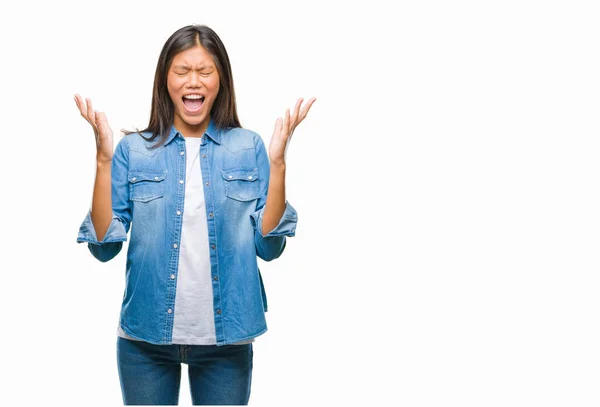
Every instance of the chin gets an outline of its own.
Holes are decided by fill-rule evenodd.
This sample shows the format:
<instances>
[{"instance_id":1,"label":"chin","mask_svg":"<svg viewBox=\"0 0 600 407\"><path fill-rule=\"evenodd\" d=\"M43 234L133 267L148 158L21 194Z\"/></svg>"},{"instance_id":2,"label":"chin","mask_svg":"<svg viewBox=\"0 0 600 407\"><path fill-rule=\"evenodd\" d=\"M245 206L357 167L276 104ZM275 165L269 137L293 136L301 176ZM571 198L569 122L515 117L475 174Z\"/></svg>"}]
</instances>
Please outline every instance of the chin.
<instances>
[{"instance_id":1,"label":"chin","mask_svg":"<svg viewBox=\"0 0 600 407\"><path fill-rule=\"evenodd\" d=\"M182 120L188 125L192 126L196 126L201 124L206 120L207 116L204 114L198 116L194 115L190 115L186 113L179 115Z\"/></svg>"},{"instance_id":2,"label":"chin","mask_svg":"<svg viewBox=\"0 0 600 407\"><path fill-rule=\"evenodd\" d=\"M205 119L206 118L198 119L196 118L192 120L185 120L186 124L190 125L191 126L198 126L204 123Z\"/></svg>"}]
</instances>

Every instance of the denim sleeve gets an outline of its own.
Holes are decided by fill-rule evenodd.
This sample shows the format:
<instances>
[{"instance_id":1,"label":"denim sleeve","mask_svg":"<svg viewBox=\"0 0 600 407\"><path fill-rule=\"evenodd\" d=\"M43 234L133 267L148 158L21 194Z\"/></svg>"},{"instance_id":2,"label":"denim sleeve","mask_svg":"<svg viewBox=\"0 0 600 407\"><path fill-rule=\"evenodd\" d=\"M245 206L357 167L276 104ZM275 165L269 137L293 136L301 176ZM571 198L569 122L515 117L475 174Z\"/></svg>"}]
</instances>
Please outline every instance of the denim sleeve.
<instances>
[{"instance_id":1,"label":"denim sleeve","mask_svg":"<svg viewBox=\"0 0 600 407\"><path fill-rule=\"evenodd\" d=\"M80 227L77 239L78 243L88 242L88 248L94 257L103 262L109 261L119 253L122 247L122 243L127 240L127 233L129 229L131 221L131 209L129 199L129 188L127 176L128 172L128 148L125 136L118 144L114 153L111 165L111 193L113 216L108 229L102 241L98 241L96 232L91 219L91 212L89 211Z\"/></svg>"},{"instance_id":2,"label":"denim sleeve","mask_svg":"<svg viewBox=\"0 0 600 407\"><path fill-rule=\"evenodd\" d=\"M257 255L262 259L266 261L270 261L279 257L282 253L286 244L286 236L294 237L297 221L297 213L290 203L286 201L286 208L278 224L275 228L265 235L262 232L262 223L267 194L270 171L270 167L265 146L260 136L255 135L255 147L259 176L259 181L260 195L255 212L251 214L251 222L254 228L255 244Z\"/></svg>"}]
</instances>

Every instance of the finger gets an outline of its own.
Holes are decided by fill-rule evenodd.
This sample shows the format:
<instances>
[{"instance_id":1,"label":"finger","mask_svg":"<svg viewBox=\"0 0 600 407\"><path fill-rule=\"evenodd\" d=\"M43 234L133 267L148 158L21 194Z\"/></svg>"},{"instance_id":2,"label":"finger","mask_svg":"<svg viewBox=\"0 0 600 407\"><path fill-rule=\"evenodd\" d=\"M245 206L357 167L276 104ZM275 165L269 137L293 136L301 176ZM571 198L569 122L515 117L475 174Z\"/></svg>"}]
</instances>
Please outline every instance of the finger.
<instances>
[{"instance_id":1,"label":"finger","mask_svg":"<svg viewBox=\"0 0 600 407\"><path fill-rule=\"evenodd\" d=\"M84 117L87 121L87 109L85 103L85 102L82 97L78 94L76 94L75 97L75 101L78 108L82 117Z\"/></svg>"},{"instance_id":2,"label":"finger","mask_svg":"<svg viewBox=\"0 0 600 407\"><path fill-rule=\"evenodd\" d=\"M296 103L293 113L292 117L292 121L291 122L293 127L296 123L300 112L300 108L302 104L303 100L303 98L299 98Z\"/></svg>"},{"instance_id":3,"label":"finger","mask_svg":"<svg viewBox=\"0 0 600 407\"><path fill-rule=\"evenodd\" d=\"M308 102L302 109L299 116L299 120L298 123L300 123L307 115L312 105L316 100L315 96L308 101Z\"/></svg>"},{"instance_id":4,"label":"finger","mask_svg":"<svg viewBox=\"0 0 600 407\"><path fill-rule=\"evenodd\" d=\"M86 104L86 103L81 96L77 94L75 97L75 100L78 107L81 115L93 128L96 134L97 130L95 124L89 116L88 112L88 108Z\"/></svg>"},{"instance_id":5,"label":"finger","mask_svg":"<svg viewBox=\"0 0 600 407\"><path fill-rule=\"evenodd\" d=\"M91 99L87 98L86 97L87 107L87 117L90 122L90 123L95 124L95 122L94 111L93 111Z\"/></svg>"},{"instance_id":6,"label":"finger","mask_svg":"<svg viewBox=\"0 0 600 407\"><path fill-rule=\"evenodd\" d=\"M289 135L290 129L290 109L288 108L287 107L284 118L283 129L285 132L286 136Z\"/></svg>"},{"instance_id":7,"label":"finger","mask_svg":"<svg viewBox=\"0 0 600 407\"><path fill-rule=\"evenodd\" d=\"M281 117L280 117L278 118L277 118L275 123L274 132L276 134L280 134L282 129L283 121Z\"/></svg>"},{"instance_id":8,"label":"finger","mask_svg":"<svg viewBox=\"0 0 600 407\"><path fill-rule=\"evenodd\" d=\"M95 115L96 121L95 123L97 128L99 129L101 134L108 134L108 124L107 119L105 113L101 112L95 111Z\"/></svg>"},{"instance_id":9,"label":"finger","mask_svg":"<svg viewBox=\"0 0 600 407\"><path fill-rule=\"evenodd\" d=\"M80 100L81 96L77 94L74 95L74 100L77 106L81 113Z\"/></svg>"},{"instance_id":10,"label":"finger","mask_svg":"<svg viewBox=\"0 0 600 407\"><path fill-rule=\"evenodd\" d=\"M316 97L312 97L300 112L299 119L298 123L302 121L307 115L312 105L316 100Z\"/></svg>"}]
</instances>

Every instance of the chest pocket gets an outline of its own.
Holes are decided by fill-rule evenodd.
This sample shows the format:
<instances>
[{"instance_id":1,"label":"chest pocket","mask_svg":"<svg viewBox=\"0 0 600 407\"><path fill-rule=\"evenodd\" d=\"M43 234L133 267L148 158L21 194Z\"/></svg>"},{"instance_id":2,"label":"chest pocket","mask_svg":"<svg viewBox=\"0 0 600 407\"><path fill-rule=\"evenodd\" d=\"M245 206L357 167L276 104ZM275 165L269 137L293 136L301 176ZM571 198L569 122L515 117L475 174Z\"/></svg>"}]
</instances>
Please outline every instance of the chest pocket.
<instances>
[{"instance_id":1,"label":"chest pocket","mask_svg":"<svg viewBox=\"0 0 600 407\"><path fill-rule=\"evenodd\" d=\"M259 191L258 172L257 168L245 167L237 167L239 168L225 169L220 170L225 184L225 195L229 198L239 201L251 201L259 198Z\"/></svg>"},{"instance_id":2,"label":"chest pocket","mask_svg":"<svg viewBox=\"0 0 600 407\"><path fill-rule=\"evenodd\" d=\"M130 198L132 201L143 202L148 202L164 196L165 180L167 171L163 170L140 170L136 171L129 171L128 178L130 189Z\"/></svg>"}]
</instances>

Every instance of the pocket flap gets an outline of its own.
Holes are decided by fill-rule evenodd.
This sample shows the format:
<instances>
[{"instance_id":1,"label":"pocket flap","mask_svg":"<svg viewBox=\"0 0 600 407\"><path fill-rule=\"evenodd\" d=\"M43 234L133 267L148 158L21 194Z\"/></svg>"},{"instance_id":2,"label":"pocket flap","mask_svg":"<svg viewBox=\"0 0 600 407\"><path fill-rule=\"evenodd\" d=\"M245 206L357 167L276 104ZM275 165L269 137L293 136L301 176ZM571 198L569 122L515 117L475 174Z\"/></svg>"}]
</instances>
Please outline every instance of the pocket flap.
<instances>
[{"instance_id":1,"label":"pocket flap","mask_svg":"<svg viewBox=\"0 0 600 407\"><path fill-rule=\"evenodd\" d=\"M241 180L250 181L254 181L258 179L258 168L235 168L233 169L221 170L222 176L226 181Z\"/></svg>"},{"instance_id":2,"label":"pocket flap","mask_svg":"<svg viewBox=\"0 0 600 407\"><path fill-rule=\"evenodd\" d=\"M154 182L162 181L165 179L167 171L165 170L161 171L151 170L135 170L133 171L129 171L128 176L128 180L132 183L136 183L142 181L156 181Z\"/></svg>"}]
</instances>

